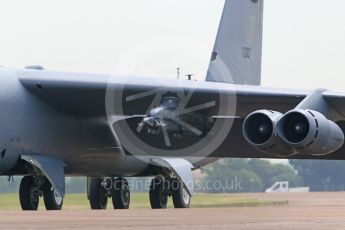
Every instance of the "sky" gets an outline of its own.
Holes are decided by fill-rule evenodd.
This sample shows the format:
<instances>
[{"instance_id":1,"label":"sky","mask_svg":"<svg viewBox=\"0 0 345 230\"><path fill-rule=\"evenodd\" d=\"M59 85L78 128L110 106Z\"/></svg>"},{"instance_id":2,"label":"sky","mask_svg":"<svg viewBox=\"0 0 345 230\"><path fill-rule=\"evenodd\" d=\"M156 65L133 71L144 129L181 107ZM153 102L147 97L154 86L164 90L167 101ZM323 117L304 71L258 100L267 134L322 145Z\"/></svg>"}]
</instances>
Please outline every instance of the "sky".
<instances>
[{"instance_id":1,"label":"sky","mask_svg":"<svg viewBox=\"0 0 345 230\"><path fill-rule=\"evenodd\" d=\"M32 0L28 1L16 0L0 0L0 66L23 67L27 65L38 64L52 70L114 74L123 73L138 75L154 75L160 78L176 78L176 67L181 67L181 76L191 73L201 80L207 68L222 11L224 0L105 0ZM345 85L345 0L265 0L262 82L264 86L286 88L299 88L303 89L326 88L341 91Z\"/></svg>"}]
</instances>

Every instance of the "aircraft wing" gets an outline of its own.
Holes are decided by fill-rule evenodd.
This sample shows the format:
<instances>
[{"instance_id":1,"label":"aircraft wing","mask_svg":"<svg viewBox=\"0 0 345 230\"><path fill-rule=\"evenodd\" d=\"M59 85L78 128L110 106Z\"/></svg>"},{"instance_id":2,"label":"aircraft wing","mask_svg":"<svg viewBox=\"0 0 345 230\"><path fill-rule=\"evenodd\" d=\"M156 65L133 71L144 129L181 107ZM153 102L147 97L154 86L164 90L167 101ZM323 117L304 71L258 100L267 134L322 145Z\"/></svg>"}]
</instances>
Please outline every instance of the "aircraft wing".
<instances>
[{"instance_id":1,"label":"aircraft wing","mask_svg":"<svg viewBox=\"0 0 345 230\"><path fill-rule=\"evenodd\" d=\"M157 100L156 95L160 94L160 99L166 95L173 95L187 97L191 107L195 109L198 105L207 105L199 112L203 115L218 119L230 119L234 121L231 131L222 144L213 152L212 157L273 158L335 159L344 159L342 148L330 154L319 156L307 154L299 154L283 155L267 154L248 144L242 133L242 127L245 118L254 111L266 109L272 111L278 111L283 114L301 104L307 104L313 101L313 105L307 109L313 109L322 113L329 119L338 123L341 129L345 131L343 123L345 111L342 105L345 101L345 94L324 90L311 91L301 90L274 89L255 86L235 85L220 83L160 80L156 81L131 78L120 76L116 77L105 75L70 73L30 70L17 71L18 79L26 89L47 103L64 112L73 114L82 117L107 117L107 105L110 91L110 100L114 107L122 106L120 112L116 107L112 112L112 116L129 119L147 116L149 109L154 107L152 101ZM210 101L214 101L218 106L207 106ZM224 109L223 102L227 103ZM133 119L136 125L138 120ZM120 101L117 97L123 97ZM219 98L227 98L219 101ZM230 104L231 109L226 107Z\"/></svg>"},{"instance_id":2,"label":"aircraft wing","mask_svg":"<svg viewBox=\"0 0 345 230\"><path fill-rule=\"evenodd\" d=\"M311 92L300 90L294 90L274 89L255 86L233 85L221 83L209 82L203 82L193 83L186 81L159 80L158 82L153 82L156 80L147 80L140 78L134 80L127 76L116 76L91 74L77 73L68 73L48 71L26 70L17 71L17 76L23 86L31 92L50 104L66 112L74 113L86 116L98 116L105 115L105 100L107 91L115 90L119 90L126 86L126 94L133 94L144 91L152 91L166 88L177 91L194 91L195 99L199 96L204 97L221 94L230 96L231 97L236 96L237 110L236 115L244 117L255 110L269 108L272 110L287 111L295 106L305 98ZM341 95L328 92L324 92L326 97L338 102ZM146 114L146 107L144 113L136 107L132 114Z\"/></svg>"},{"instance_id":3,"label":"aircraft wing","mask_svg":"<svg viewBox=\"0 0 345 230\"><path fill-rule=\"evenodd\" d=\"M66 112L76 113L85 116L96 116L105 115L105 100L107 91L117 90L126 87L126 94L132 94L143 91L152 91L162 88L166 88L177 91L185 90L187 92L193 90L196 97L223 94L223 95L236 96L236 115L243 117L256 110L261 109L267 109L285 112L295 107L306 97L313 91L305 90L297 90L274 88L267 88L259 86L235 85L211 82L205 82L191 83L187 81L181 81L161 80L154 82L156 80L146 80L141 78L133 79L127 76L116 76L79 73L68 73L47 71L27 70L17 71L18 78L25 88L45 101ZM325 90L321 96L328 102L341 114L345 114L345 109L342 105L345 101L345 93L329 91ZM140 114L139 108L135 108L134 114Z\"/></svg>"}]
</instances>

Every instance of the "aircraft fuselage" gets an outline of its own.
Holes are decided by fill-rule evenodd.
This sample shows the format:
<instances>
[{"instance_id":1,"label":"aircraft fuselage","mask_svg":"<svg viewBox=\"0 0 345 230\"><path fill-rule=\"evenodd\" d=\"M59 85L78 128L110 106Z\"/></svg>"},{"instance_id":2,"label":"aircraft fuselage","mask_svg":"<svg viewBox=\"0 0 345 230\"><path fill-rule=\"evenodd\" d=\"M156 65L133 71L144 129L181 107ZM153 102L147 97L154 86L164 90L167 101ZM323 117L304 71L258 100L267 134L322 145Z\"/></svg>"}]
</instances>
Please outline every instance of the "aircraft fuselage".
<instances>
[{"instance_id":1,"label":"aircraft fuselage","mask_svg":"<svg viewBox=\"0 0 345 230\"><path fill-rule=\"evenodd\" d=\"M148 164L133 157L124 155L121 146L115 141L111 132L107 125L106 117L91 118L78 116L64 113L46 103L25 89L18 79L15 71L3 68L0 71L0 125L1 129L0 134L0 150L1 154L0 163L0 174L9 174L19 161L22 154L38 154L55 157L62 160L66 164L65 175L114 176L131 176L136 175L145 170Z\"/></svg>"}]
</instances>

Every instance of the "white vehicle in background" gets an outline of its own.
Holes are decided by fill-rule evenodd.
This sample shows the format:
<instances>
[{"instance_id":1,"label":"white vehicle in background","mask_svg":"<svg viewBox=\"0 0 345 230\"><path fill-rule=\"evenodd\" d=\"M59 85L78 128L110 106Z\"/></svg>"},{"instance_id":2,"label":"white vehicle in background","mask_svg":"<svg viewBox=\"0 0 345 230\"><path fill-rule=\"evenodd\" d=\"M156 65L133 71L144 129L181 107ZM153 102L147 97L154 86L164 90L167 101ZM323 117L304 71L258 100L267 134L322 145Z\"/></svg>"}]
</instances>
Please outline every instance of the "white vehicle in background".
<instances>
[{"instance_id":1,"label":"white vehicle in background","mask_svg":"<svg viewBox=\"0 0 345 230\"><path fill-rule=\"evenodd\" d=\"M267 193L284 193L293 192L298 193L309 192L309 187L304 187L290 188L289 186L289 182L287 181L283 181L285 182L276 182L274 185L264 191Z\"/></svg>"}]
</instances>

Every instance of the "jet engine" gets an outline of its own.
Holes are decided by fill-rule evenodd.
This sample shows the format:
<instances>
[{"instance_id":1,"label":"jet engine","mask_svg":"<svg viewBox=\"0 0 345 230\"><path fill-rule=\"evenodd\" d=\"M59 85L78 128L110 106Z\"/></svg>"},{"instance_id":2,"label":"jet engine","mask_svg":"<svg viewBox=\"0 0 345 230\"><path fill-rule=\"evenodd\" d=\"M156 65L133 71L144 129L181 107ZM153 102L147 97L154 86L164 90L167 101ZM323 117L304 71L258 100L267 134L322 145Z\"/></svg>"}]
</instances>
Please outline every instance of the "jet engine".
<instances>
[{"instance_id":1,"label":"jet engine","mask_svg":"<svg viewBox=\"0 0 345 230\"><path fill-rule=\"evenodd\" d=\"M276 127L277 135L296 151L296 152L300 154L323 155L331 153L339 149L344 143L344 134L341 128L335 123L329 120L322 114L316 111L297 109L291 111L286 114L277 122Z\"/></svg>"},{"instance_id":2,"label":"jet engine","mask_svg":"<svg viewBox=\"0 0 345 230\"><path fill-rule=\"evenodd\" d=\"M293 153L290 147L285 143L276 135L275 130L275 126L277 122L283 115L278 112L267 110L261 110L251 113L245 120L243 126L243 134L248 143L252 146L257 149L273 156L278 156L280 157L290 155Z\"/></svg>"}]
</instances>

